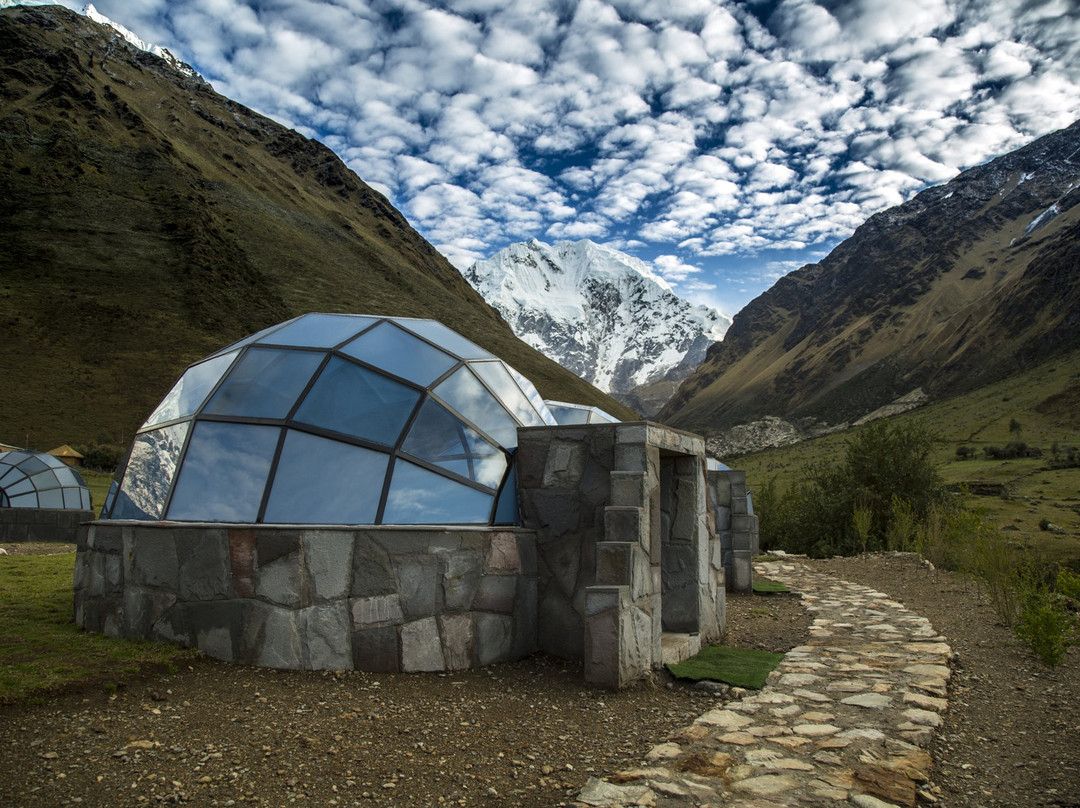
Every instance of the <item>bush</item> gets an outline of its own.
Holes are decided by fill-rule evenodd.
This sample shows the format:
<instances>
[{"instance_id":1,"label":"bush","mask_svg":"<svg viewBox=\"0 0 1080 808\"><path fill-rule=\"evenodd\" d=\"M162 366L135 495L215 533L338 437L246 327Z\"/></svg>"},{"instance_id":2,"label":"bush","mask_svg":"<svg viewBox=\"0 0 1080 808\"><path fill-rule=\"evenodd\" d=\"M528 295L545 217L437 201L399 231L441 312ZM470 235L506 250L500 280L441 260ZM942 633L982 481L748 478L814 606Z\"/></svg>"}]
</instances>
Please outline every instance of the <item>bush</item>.
<instances>
[{"instance_id":1,"label":"bush","mask_svg":"<svg viewBox=\"0 0 1080 808\"><path fill-rule=\"evenodd\" d=\"M1054 574L1043 565L1030 565L1018 576L1020 596L1017 619L1013 625L1014 634L1046 665L1052 668L1063 661L1070 646L1075 645L1080 628L1075 612L1080 591L1080 578L1063 569Z\"/></svg>"},{"instance_id":2,"label":"bush","mask_svg":"<svg viewBox=\"0 0 1080 808\"><path fill-rule=\"evenodd\" d=\"M844 457L840 463L816 463L803 470L804 479L781 496L773 479L765 486L768 492L758 509L762 547L821 556L878 550L910 541L914 525L922 523L934 509L945 509L950 501L944 485L929 456L938 437L918 421L897 422L876 421L847 440Z\"/></svg>"},{"instance_id":3,"label":"bush","mask_svg":"<svg viewBox=\"0 0 1080 808\"><path fill-rule=\"evenodd\" d=\"M124 448L110 444L91 444L74 447L84 456L83 465L87 468L109 472L115 471L123 458Z\"/></svg>"}]
</instances>

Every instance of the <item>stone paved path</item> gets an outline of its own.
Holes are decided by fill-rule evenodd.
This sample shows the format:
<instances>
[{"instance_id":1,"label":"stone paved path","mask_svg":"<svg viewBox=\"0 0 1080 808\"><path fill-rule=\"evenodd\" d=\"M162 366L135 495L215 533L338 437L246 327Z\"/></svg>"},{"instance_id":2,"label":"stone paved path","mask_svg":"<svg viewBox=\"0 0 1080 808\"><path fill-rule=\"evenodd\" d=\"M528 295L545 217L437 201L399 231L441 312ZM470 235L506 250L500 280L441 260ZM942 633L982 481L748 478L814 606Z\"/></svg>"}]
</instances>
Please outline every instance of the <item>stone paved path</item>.
<instances>
[{"instance_id":1,"label":"stone paved path","mask_svg":"<svg viewBox=\"0 0 1080 808\"><path fill-rule=\"evenodd\" d=\"M590 779L575 805L618 806L765 808L773 806L914 806L917 800L935 801L928 789L931 760L927 750L934 728L941 724L950 673L951 648L927 621L878 591L809 570L802 564L783 561L755 564L757 574L786 583L815 617L809 642L788 652L763 689L704 714L666 743L653 747L642 768L624 771L604 781Z\"/></svg>"}]
</instances>

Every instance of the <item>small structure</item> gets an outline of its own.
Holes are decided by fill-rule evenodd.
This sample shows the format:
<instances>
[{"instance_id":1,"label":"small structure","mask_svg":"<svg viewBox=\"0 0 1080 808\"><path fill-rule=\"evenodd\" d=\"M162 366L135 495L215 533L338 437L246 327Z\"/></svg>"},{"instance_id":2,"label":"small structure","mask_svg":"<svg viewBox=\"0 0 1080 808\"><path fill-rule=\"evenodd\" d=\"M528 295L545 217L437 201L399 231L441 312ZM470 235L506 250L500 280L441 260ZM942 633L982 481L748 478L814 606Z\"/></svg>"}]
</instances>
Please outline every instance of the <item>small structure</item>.
<instances>
[{"instance_id":1,"label":"small structure","mask_svg":"<svg viewBox=\"0 0 1080 808\"><path fill-rule=\"evenodd\" d=\"M672 653L684 656L724 632L724 576L719 540L711 533L703 439L647 422L623 424L594 408L543 401L530 382L490 354L435 321L338 315L306 315L245 339L190 367L140 430L99 521L87 526L80 538L75 580L75 621L93 631L181 641L220 659L283 668L419 671L451 670L520 658L539 651L583 661L588 680L616 688L646 674Z\"/></svg>"},{"instance_id":2,"label":"small structure","mask_svg":"<svg viewBox=\"0 0 1080 808\"><path fill-rule=\"evenodd\" d=\"M0 537L7 541L43 541L74 542L77 538L79 525L94 518L89 490L81 476L61 461L49 454L24 450L0 453Z\"/></svg>"},{"instance_id":3,"label":"small structure","mask_svg":"<svg viewBox=\"0 0 1080 808\"><path fill-rule=\"evenodd\" d=\"M734 470L710 458L709 462L708 483L716 533L720 543L728 590L750 594L753 590L753 575L752 558L759 554L759 519L754 513L751 494L746 484L745 472Z\"/></svg>"},{"instance_id":4,"label":"small structure","mask_svg":"<svg viewBox=\"0 0 1080 808\"><path fill-rule=\"evenodd\" d=\"M83 455L70 446L65 444L49 451L48 454L59 459L67 465L74 468L81 466L84 459Z\"/></svg>"}]
</instances>

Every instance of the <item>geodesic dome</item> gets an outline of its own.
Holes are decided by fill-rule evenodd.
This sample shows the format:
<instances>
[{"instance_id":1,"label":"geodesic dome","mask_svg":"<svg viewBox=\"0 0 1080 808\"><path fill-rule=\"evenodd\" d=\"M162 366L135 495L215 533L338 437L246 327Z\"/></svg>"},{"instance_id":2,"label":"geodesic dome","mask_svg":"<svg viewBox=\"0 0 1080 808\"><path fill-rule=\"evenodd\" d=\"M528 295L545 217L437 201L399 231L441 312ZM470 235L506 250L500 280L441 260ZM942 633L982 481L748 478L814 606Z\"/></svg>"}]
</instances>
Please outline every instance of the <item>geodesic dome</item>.
<instances>
[{"instance_id":1,"label":"geodesic dome","mask_svg":"<svg viewBox=\"0 0 1080 808\"><path fill-rule=\"evenodd\" d=\"M593 406L550 400L544 401L552 415L560 426L596 423L619 423L618 419L601 409Z\"/></svg>"},{"instance_id":2,"label":"geodesic dome","mask_svg":"<svg viewBox=\"0 0 1080 808\"><path fill-rule=\"evenodd\" d=\"M81 476L61 460L49 454L22 450L0 453L0 508L34 508L80 510L91 510L91 498L89 490Z\"/></svg>"},{"instance_id":3,"label":"geodesic dome","mask_svg":"<svg viewBox=\"0 0 1080 808\"><path fill-rule=\"evenodd\" d=\"M189 367L138 432L125 465L120 471L103 513L104 518L284 524L515 524L518 519L512 460L519 426L556 425L534 385L500 360L437 321L340 314L308 314L256 333Z\"/></svg>"}]
</instances>

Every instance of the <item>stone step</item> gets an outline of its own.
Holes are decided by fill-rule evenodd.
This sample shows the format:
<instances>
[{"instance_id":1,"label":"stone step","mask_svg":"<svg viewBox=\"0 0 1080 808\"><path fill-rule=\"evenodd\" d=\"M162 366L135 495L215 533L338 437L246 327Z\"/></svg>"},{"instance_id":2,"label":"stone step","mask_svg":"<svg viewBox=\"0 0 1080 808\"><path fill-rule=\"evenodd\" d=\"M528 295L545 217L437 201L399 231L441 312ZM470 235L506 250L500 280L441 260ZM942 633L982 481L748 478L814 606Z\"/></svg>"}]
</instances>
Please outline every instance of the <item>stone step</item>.
<instances>
[{"instance_id":1,"label":"stone step","mask_svg":"<svg viewBox=\"0 0 1080 808\"><path fill-rule=\"evenodd\" d=\"M664 665L679 663L697 654L701 650L700 636L696 633L663 633L661 639L662 661Z\"/></svg>"}]
</instances>

